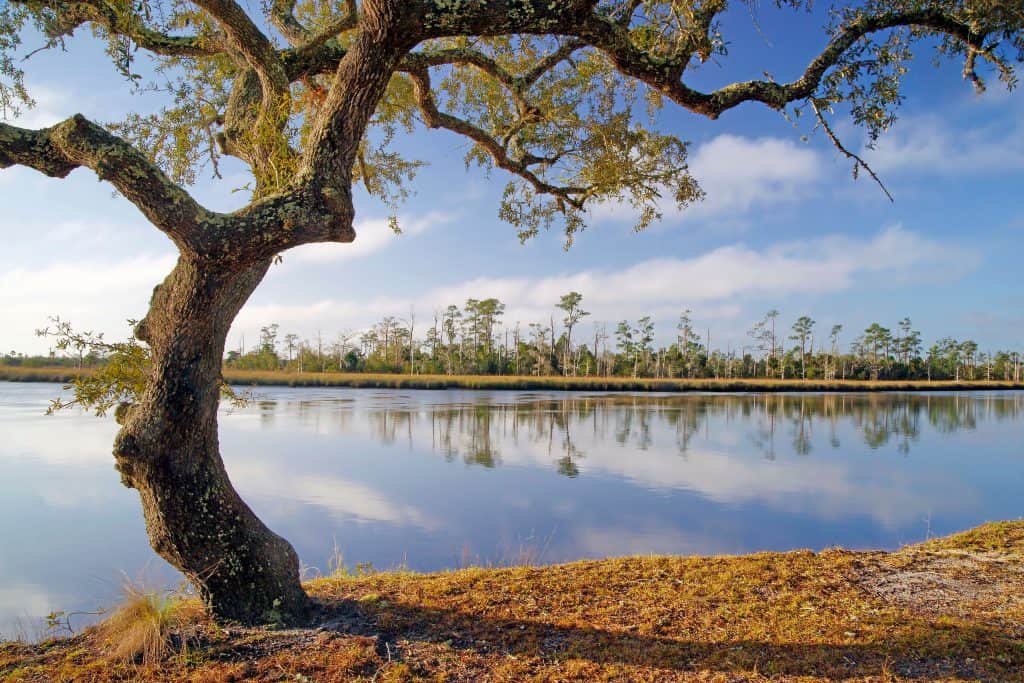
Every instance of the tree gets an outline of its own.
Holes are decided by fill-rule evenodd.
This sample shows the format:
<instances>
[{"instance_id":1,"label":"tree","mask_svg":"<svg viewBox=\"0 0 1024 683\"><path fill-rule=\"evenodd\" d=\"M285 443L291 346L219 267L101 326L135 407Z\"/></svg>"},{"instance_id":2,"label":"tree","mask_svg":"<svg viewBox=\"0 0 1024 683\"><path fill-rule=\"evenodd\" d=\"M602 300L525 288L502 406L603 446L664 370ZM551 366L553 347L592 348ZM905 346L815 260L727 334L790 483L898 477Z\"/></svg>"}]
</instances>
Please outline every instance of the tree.
<instances>
[{"instance_id":1,"label":"tree","mask_svg":"<svg viewBox=\"0 0 1024 683\"><path fill-rule=\"evenodd\" d=\"M766 313L764 320L764 335L769 344L769 357L773 363L776 358L777 348L776 325L776 321L779 315L779 310L773 309Z\"/></svg>"},{"instance_id":2,"label":"tree","mask_svg":"<svg viewBox=\"0 0 1024 683\"><path fill-rule=\"evenodd\" d=\"M642 356L646 366L653 350L651 346L654 340L654 322L650 316L644 316L639 319L636 327L633 332L633 337L636 347L637 356ZM637 373L634 369L634 377Z\"/></svg>"},{"instance_id":3,"label":"tree","mask_svg":"<svg viewBox=\"0 0 1024 683\"><path fill-rule=\"evenodd\" d=\"M294 353L298 347L299 339L298 334L290 333L285 335L284 342L285 340L285 347L288 353L287 361L289 364L292 362Z\"/></svg>"},{"instance_id":4,"label":"tree","mask_svg":"<svg viewBox=\"0 0 1024 683\"><path fill-rule=\"evenodd\" d=\"M0 9L0 109L5 114L31 102L21 73L21 37L37 30L54 47L86 25L108 42L115 68L135 84L134 58L141 51L152 55L166 80L166 107L153 114L131 113L108 129L79 115L36 131L0 123L0 169L21 164L58 179L83 166L108 182L176 245L181 257L157 290L135 332L150 354L144 389L124 415L113 453L124 483L139 492L152 547L187 577L216 615L246 622L299 620L308 610L293 547L266 527L234 491L220 457L217 433L217 409L225 339L232 322L279 254L304 243L354 241L353 183L388 202L398 201L421 162L402 158L390 145L397 130L417 123L463 136L472 144L466 161L510 173L499 212L526 239L559 222L569 244L595 202L624 202L634 209L639 229L658 219L663 195L683 207L702 197L686 166L687 144L654 128L656 109L667 101L711 119L750 101L779 110L810 111L828 138L861 170L864 161L841 145L826 117L845 107L873 140L892 123L910 43L921 40L965 62L964 73L980 87L986 62L1011 84L1013 68L1002 53L1023 49L1021 0L882 0L839 4L826 44L792 82L756 78L704 93L684 81L703 63L726 55L725 1L548 0L356 0L309 4L286 0L244 5L233 0L106 2L99 0L9 0ZM184 189L206 165L214 170L225 154L248 164L254 178L250 204L231 214L206 209ZM803 7L805 0L787 0L782 6ZM649 97L639 98L636 83L646 86ZM643 104L650 105L651 119L644 124Z\"/></svg>"},{"instance_id":5,"label":"tree","mask_svg":"<svg viewBox=\"0 0 1024 683\"><path fill-rule=\"evenodd\" d=\"M815 321L806 315L799 317L792 327L793 333L789 339L799 342L801 368L802 378L806 380L806 362L805 358L808 339L811 338Z\"/></svg>"},{"instance_id":6,"label":"tree","mask_svg":"<svg viewBox=\"0 0 1024 683\"><path fill-rule=\"evenodd\" d=\"M839 340L843 327L841 324L834 324L830 330L831 352L830 366L828 379L835 379L836 371L836 366L838 358ZM845 369L844 371L844 380L845 378Z\"/></svg>"},{"instance_id":7,"label":"tree","mask_svg":"<svg viewBox=\"0 0 1024 683\"><path fill-rule=\"evenodd\" d=\"M690 309L684 309L680 316L677 326L678 335L677 340L678 347L685 367L687 372L687 377L694 377L694 372L695 358L699 348L699 338L693 328L690 316Z\"/></svg>"},{"instance_id":8,"label":"tree","mask_svg":"<svg viewBox=\"0 0 1024 683\"><path fill-rule=\"evenodd\" d=\"M879 379L881 367L888 362L888 350L892 342L890 330L877 323L874 323L865 330L863 340L865 349L869 355L870 361L870 379L875 380Z\"/></svg>"},{"instance_id":9,"label":"tree","mask_svg":"<svg viewBox=\"0 0 1024 683\"><path fill-rule=\"evenodd\" d=\"M580 307L582 299L582 295L574 291L562 296L556 306L565 313L563 321L566 331L566 340L562 366L563 368L563 374L567 374L570 363L571 345L571 336L573 327L584 317L591 314Z\"/></svg>"},{"instance_id":10,"label":"tree","mask_svg":"<svg viewBox=\"0 0 1024 683\"><path fill-rule=\"evenodd\" d=\"M636 378L639 360L638 346L634 338L635 330L631 326L627 320L622 320L618 324L615 332L617 347L625 358L632 361L632 376Z\"/></svg>"}]
</instances>

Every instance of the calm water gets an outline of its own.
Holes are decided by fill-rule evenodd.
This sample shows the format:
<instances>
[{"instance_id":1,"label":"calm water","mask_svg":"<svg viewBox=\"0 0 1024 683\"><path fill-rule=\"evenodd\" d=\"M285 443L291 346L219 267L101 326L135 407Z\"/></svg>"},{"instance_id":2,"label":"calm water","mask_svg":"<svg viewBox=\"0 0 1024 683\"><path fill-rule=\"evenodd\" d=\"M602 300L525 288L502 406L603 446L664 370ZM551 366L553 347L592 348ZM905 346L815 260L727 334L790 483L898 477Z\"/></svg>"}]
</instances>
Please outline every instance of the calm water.
<instances>
[{"instance_id":1,"label":"calm water","mask_svg":"<svg viewBox=\"0 0 1024 683\"><path fill-rule=\"evenodd\" d=\"M279 389L258 389L256 404L222 417L222 447L233 482L259 515L296 546L310 576L326 566L336 541L349 564L368 562L381 569L403 564L417 570L526 561L545 562L643 553L713 553L831 546L894 547L992 520L1024 517L1024 393L881 395L616 395L449 391ZM88 610L114 601L123 574L155 584L176 582L176 574L148 548L136 494L120 485L109 450L117 425L80 412L44 417L47 401L61 391L58 385L0 383L0 631L9 634L52 610Z\"/></svg>"}]
</instances>

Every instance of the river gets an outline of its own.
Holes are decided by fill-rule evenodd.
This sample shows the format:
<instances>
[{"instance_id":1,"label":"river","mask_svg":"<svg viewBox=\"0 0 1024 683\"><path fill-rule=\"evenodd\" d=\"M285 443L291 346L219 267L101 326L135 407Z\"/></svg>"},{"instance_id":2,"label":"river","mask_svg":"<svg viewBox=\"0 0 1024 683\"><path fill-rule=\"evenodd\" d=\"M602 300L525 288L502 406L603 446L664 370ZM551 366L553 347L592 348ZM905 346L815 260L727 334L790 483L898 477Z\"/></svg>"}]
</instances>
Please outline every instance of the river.
<instances>
[{"instance_id":1,"label":"river","mask_svg":"<svg viewBox=\"0 0 1024 683\"><path fill-rule=\"evenodd\" d=\"M270 527L294 543L309 578L330 569L337 550L347 564L428 571L465 566L555 562L633 554L734 553L834 546L893 548L991 521L1024 517L1024 392L879 394L615 394L532 392L258 388L249 407L222 412L221 441L227 468L239 492ZM117 424L77 410L44 416L48 401L62 391L58 384L0 384L0 635L32 637L41 629L40 619L52 611L91 611L115 602L124 577L155 587L174 584L179 578L148 546L136 493L121 486L109 452Z\"/></svg>"}]
</instances>

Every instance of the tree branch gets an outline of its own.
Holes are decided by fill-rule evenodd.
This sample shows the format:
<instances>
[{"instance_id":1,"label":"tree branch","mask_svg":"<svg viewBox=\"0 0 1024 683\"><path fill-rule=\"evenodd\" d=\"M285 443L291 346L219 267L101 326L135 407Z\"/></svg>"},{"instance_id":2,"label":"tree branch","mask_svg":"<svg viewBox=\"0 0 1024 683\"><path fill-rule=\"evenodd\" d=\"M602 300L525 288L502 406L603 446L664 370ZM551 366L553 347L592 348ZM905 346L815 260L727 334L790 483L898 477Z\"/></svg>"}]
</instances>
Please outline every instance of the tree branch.
<instances>
[{"instance_id":1,"label":"tree branch","mask_svg":"<svg viewBox=\"0 0 1024 683\"><path fill-rule=\"evenodd\" d=\"M551 160L530 155L512 156L504 145L482 129L465 120L439 110L433 97L429 71L424 67L412 67L407 70L414 84L417 101L425 122L432 129L442 128L469 138L489 154L497 166L524 179L540 194L547 194L557 197L577 210L582 210L585 199L591 188L581 187L560 187L548 183L535 174L529 167L534 164L547 163Z\"/></svg>"},{"instance_id":2,"label":"tree branch","mask_svg":"<svg viewBox=\"0 0 1024 683\"><path fill-rule=\"evenodd\" d=\"M492 36L514 34L571 34L573 28L581 25L593 12L599 0L564 0L556 2L548 0L467 0L459 2L448 0L411 0L404 3L406 27L418 38L417 42L434 38L457 36Z\"/></svg>"},{"instance_id":3,"label":"tree branch","mask_svg":"<svg viewBox=\"0 0 1024 683\"><path fill-rule=\"evenodd\" d=\"M307 42L309 37L309 31L295 18L294 11L296 0L274 0L269 10L269 20L281 33L290 44L294 46Z\"/></svg>"},{"instance_id":4,"label":"tree branch","mask_svg":"<svg viewBox=\"0 0 1024 683\"><path fill-rule=\"evenodd\" d=\"M22 164L51 177L62 178L78 167L90 168L103 180L109 181L157 227L167 234L183 252L197 253L201 248L201 225L213 215L202 207L130 144L80 115L76 115L50 128L31 130L0 123L0 169Z\"/></svg>"},{"instance_id":5,"label":"tree branch","mask_svg":"<svg viewBox=\"0 0 1024 683\"><path fill-rule=\"evenodd\" d=\"M204 226L204 238L210 254L248 264L277 255L286 250L300 245L319 242L351 243L357 237L353 227L355 213L350 187L339 188L316 183L308 183L297 189L259 200L234 213L212 215Z\"/></svg>"},{"instance_id":6,"label":"tree branch","mask_svg":"<svg viewBox=\"0 0 1024 683\"><path fill-rule=\"evenodd\" d=\"M792 102L812 96L830 67L838 63L843 54L862 38L874 32L904 26L930 29L961 40L969 46L982 48L983 36L974 32L970 26L937 9L923 9L911 11L896 11L858 17L840 29L818 56L813 59L799 78L789 83L760 80L737 82L707 94L691 88L680 80L690 56L659 59L637 48L632 42L627 28L611 19L593 13L568 32L607 54L623 74L637 78L676 103L694 112L714 119L724 112L746 102L755 101L779 109Z\"/></svg>"},{"instance_id":7,"label":"tree branch","mask_svg":"<svg viewBox=\"0 0 1024 683\"><path fill-rule=\"evenodd\" d=\"M38 4L59 11L55 31L47 37L53 39L70 34L77 28L86 23L94 23L113 34L126 36L144 49L164 56L187 57L210 56L224 52L225 47L220 38L201 37L192 35L170 35L147 27L139 17L120 14L108 4L99 0L79 0L70 4L47 0ZM14 4L26 4L29 0L9 0Z\"/></svg>"},{"instance_id":8,"label":"tree branch","mask_svg":"<svg viewBox=\"0 0 1024 683\"><path fill-rule=\"evenodd\" d=\"M337 19L320 32L311 35L307 43L314 46L322 44L344 32L351 30L357 27L359 23L359 12L356 0L345 0L345 14Z\"/></svg>"},{"instance_id":9,"label":"tree branch","mask_svg":"<svg viewBox=\"0 0 1024 683\"><path fill-rule=\"evenodd\" d=\"M891 202L895 201L893 196L886 187L880 178L870 166L858 155L850 151L846 148L828 123L814 98L810 98L809 103L817 119L818 123L837 150L846 157L854 162L854 177L857 177L857 169L864 169L878 185Z\"/></svg>"},{"instance_id":10,"label":"tree branch","mask_svg":"<svg viewBox=\"0 0 1024 683\"><path fill-rule=\"evenodd\" d=\"M76 115L52 127L38 130L23 129L0 122L0 170L19 165L32 168L50 177L63 178L79 167L91 168L102 180L109 181L158 228L169 236L183 253L201 257L248 262L270 257L286 249L309 242L351 242L355 237L352 225L354 210L350 194L312 184L294 191L269 197L232 214L220 214L206 210L131 145L80 115Z\"/></svg>"},{"instance_id":11,"label":"tree branch","mask_svg":"<svg viewBox=\"0 0 1024 683\"><path fill-rule=\"evenodd\" d=\"M289 83L278 53L269 40L240 6L232 0L194 0L196 4L207 12L222 28L225 32L228 45L244 57L246 62L259 74L266 99L273 99L278 95L286 91Z\"/></svg>"}]
</instances>

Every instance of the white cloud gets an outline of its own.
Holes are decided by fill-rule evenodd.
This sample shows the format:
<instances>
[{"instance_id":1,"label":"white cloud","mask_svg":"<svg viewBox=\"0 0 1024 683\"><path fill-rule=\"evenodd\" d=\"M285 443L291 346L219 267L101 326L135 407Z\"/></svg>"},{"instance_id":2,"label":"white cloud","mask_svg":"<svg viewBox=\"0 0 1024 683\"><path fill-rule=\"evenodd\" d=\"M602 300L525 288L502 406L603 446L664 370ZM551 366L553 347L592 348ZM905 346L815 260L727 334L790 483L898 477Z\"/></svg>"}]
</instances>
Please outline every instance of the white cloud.
<instances>
[{"instance_id":1,"label":"white cloud","mask_svg":"<svg viewBox=\"0 0 1024 683\"><path fill-rule=\"evenodd\" d=\"M176 257L170 253L163 255L146 254L116 262L80 261L65 258L56 263L35 267L20 266L0 271L0 308L3 312L3 324L0 328L0 347L27 352L44 352L48 343L35 338L34 331L45 325L48 316L57 315L71 321L79 328L106 332L111 337L121 338L128 334L127 319L144 315L154 286L160 283L175 265ZM357 226L358 238L353 244L315 244L295 249L285 254L285 266L333 263L366 255L384 249L397 240L416 236L453 219L451 214L435 212L421 217L410 217L400 220L404 235L395 235L384 219L367 220ZM42 230L40 235L49 242L59 242L63 244L93 242L100 233L108 237L114 230L109 226L69 220ZM293 312L289 306L261 310L260 315L284 323L326 313L324 306L315 304ZM264 324L243 313L240 325ZM332 305L330 313L337 318L339 311L337 305Z\"/></svg>"},{"instance_id":2,"label":"white cloud","mask_svg":"<svg viewBox=\"0 0 1024 683\"><path fill-rule=\"evenodd\" d=\"M54 88L44 85L30 85L30 94L35 101L35 107L29 108L21 105L21 114L16 118L12 118L7 121L11 125L32 129L42 128L51 126L68 117L73 109L72 101L79 101L65 89Z\"/></svg>"},{"instance_id":3,"label":"white cloud","mask_svg":"<svg viewBox=\"0 0 1024 683\"><path fill-rule=\"evenodd\" d=\"M682 305L690 307L703 319L736 318L744 299L840 291L868 279L902 283L954 279L977 266L978 252L931 240L897 225L864 239L835 235L756 248L739 242L688 259L664 258L647 260L619 269L592 269L543 277L477 278L408 295L390 295L368 300L323 298L312 302L268 301L246 305L236 323L235 333L252 333L272 321L309 338L318 329L333 331L366 327L385 315L408 316L412 308L421 322L450 303L460 304L468 298L496 297L506 303L506 322L546 320L559 296L573 290L581 292L594 321L634 318L639 310L661 321L675 316ZM175 264L174 255L145 255L114 263L65 261L37 268L20 266L0 273L0 310L4 310L4 324L0 332L0 347L42 351L47 347L32 334L51 315L60 315L82 328L100 330L117 337L127 333L126 318L144 315L153 286L160 282ZM438 216L407 222L408 230L420 233L444 219ZM80 230L80 226L56 227L57 232Z\"/></svg>"},{"instance_id":4,"label":"white cloud","mask_svg":"<svg viewBox=\"0 0 1024 683\"><path fill-rule=\"evenodd\" d=\"M802 194L822 177L824 168L818 153L791 140L767 137L753 139L730 135L721 135L699 147L690 162L691 171L701 184L707 194L706 199L694 209L699 214L741 211L747 211L755 205L769 205L802 199Z\"/></svg>"},{"instance_id":5,"label":"white cloud","mask_svg":"<svg viewBox=\"0 0 1024 683\"><path fill-rule=\"evenodd\" d=\"M409 298L385 297L362 301L325 299L301 306L278 303L246 306L235 328L254 330L272 320L301 330L314 324L326 330L366 326L385 315L408 315L411 306L423 317L452 303L460 304L468 298L496 297L507 305L505 321L546 320L559 296L569 291L581 292L594 321L636 317L639 310L659 318L677 315L680 306L690 306L703 318L726 318L740 314L737 299L839 291L853 287L860 279L886 277L905 282L937 277L953 279L977 266L980 256L974 251L933 241L895 224L866 240L834 235L812 240L782 243L759 250L738 242L689 259L669 258L647 260L619 270L597 269L540 278L477 278L454 285L438 287Z\"/></svg>"},{"instance_id":6,"label":"white cloud","mask_svg":"<svg viewBox=\"0 0 1024 683\"><path fill-rule=\"evenodd\" d=\"M284 257L284 264L322 264L333 263L360 258L388 247L399 239L412 237L449 222L455 217L441 212L432 212L422 217L401 217L398 222L402 232L399 236L390 227L387 219L371 219L357 223L355 227L357 238L352 244L339 244L335 243L303 245L287 252Z\"/></svg>"},{"instance_id":7,"label":"white cloud","mask_svg":"<svg viewBox=\"0 0 1024 683\"><path fill-rule=\"evenodd\" d=\"M0 345L21 350L39 349L40 341L34 337L34 330L44 325L48 316L58 315L73 322L78 328L105 331L114 336L125 336L128 331L126 319L144 315L153 287L163 280L173 267L176 259L171 255L141 255L131 259L110 263L67 260L37 268L19 267L0 272L0 308L3 312L3 326L0 330Z\"/></svg>"},{"instance_id":8,"label":"white cloud","mask_svg":"<svg viewBox=\"0 0 1024 683\"><path fill-rule=\"evenodd\" d=\"M726 214L739 215L759 206L771 206L803 199L824 174L824 166L820 155L814 150L787 139L770 137L750 138L724 133L697 147L690 157L690 171L707 194L703 201L681 212L670 202L671 192L662 192L665 199L662 208L666 221L688 218L704 218ZM626 204L603 204L593 210L594 219L631 220L635 212Z\"/></svg>"},{"instance_id":9,"label":"white cloud","mask_svg":"<svg viewBox=\"0 0 1024 683\"><path fill-rule=\"evenodd\" d=\"M911 171L950 175L1007 170L1018 170L1024 168L1024 127L1017 123L1017 117L1012 117L1010 127L1005 125L955 129L947 122L935 115L902 118L891 131L881 138L876 149L861 152L868 163L879 172Z\"/></svg>"}]
</instances>

